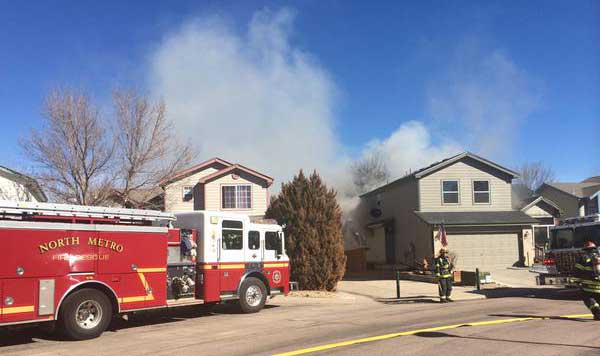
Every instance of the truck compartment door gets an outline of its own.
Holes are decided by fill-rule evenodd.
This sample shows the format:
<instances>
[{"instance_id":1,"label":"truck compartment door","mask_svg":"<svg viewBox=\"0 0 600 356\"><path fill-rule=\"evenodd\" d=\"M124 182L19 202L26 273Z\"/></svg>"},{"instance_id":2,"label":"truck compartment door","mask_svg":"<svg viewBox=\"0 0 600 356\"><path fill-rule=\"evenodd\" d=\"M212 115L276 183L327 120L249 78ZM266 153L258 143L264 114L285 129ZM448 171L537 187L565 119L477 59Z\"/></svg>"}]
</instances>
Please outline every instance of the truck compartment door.
<instances>
[{"instance_id":1,"label":"truck compartment door","mask_svg":"<svg viewBox=\"0 0 600 356\"><path fill-rule=\"evenodd\" d=\"M3 298L2 296L1 313L2 323L8 323L24 321L36 319L36 295L37 279L23 278L21 279L8 279L3 281L2 288Z\"/></svg>"},{"instance_id":2,"label":"truck compartment door","mask_svg":"<svg viewBox=\"0 0 600 356\"><path fill-rule=\"evenodd\" d=\"M143 308L151 306L161 306L166 304L166 285L167 245L168 241L166 233L152 232L99 231L98 241L98 254L107 256L98 260L98 274L105 275L118 276L118 296L122 310L127 310Z\"/></svg>"}]
</instances>

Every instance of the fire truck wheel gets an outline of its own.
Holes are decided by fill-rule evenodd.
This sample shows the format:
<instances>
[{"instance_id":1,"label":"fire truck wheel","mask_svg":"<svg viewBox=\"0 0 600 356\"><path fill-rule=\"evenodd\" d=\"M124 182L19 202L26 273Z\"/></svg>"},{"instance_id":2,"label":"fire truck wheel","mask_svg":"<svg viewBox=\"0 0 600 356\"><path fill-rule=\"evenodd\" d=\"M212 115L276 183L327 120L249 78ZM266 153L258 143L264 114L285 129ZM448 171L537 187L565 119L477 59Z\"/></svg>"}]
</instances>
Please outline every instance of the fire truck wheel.
<instances>
[{"instance_id":1,"label":"fire truck wheel","mask_svg":"<svg viewBox=\"0 0 600 356\"><path fill-rule=\"evenodd\" d=\"M109 300L105 294L95 289L81 289L68 296L61 306L61 310L59 316L59 321L62 331L67 338L74 340L82 340L95 338L101 335L103 331L107 328L112 318L112 306Z\"/></svg>"},{"instance_id":2,"label":"fire truck wheel","mask_svg":"<svg viewBox=\"0 0 600 356\"><path fill-rule=\"evenodd\" d=\"M267 296L266 288L262 282L258 279L253 277L249 277L243 281L242 285L240 289L240 295L239 304L241 309L243 313L253 313L257 312L261 310L265 304Z\"/></svg>"}]
</instances>

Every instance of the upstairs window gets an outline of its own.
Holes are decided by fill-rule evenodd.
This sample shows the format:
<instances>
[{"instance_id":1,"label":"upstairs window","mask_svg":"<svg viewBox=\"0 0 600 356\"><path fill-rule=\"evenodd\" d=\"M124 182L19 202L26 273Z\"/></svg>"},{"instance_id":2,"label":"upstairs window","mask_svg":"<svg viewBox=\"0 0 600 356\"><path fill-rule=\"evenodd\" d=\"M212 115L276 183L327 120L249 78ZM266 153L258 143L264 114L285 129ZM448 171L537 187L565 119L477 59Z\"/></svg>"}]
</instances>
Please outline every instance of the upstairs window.
<instances>
[{"instance_id":1,"label":"upstairs window","mask_svg":"<svg viewBox=\"0 0 600 356\"><path fill-rule=\"evenodd\" d=\"M481 180L473 181L473 202L476 204L490 204L490 188L489 181Z\"/></svg>"},{"instance_id":2,"label":"upstairs window","mask_svg":"<svg viewBox=\"0 0 600 356\"><path fill-rule=\"evenodd\" d=\"M232 185L230 186L222 186L222 209L252 209L251 198L251 185Z\"/></svg>"},{"instance_id":3,"label":"upstairs window","mask_svg":"<svg viewBox=\"0 0 600 356\"><path fill-rule=\"evenodd\" d=\"M182 189L182 200L185 201L191 201L193 197L193 186L184 186Z\"/></svg>"},{"instance_id":4,"label":"upstairs window","mask_svg":"<svg viewBox=\"0 0 600 356\"><path fill-rule=\"evenodd\" d=\"M442 183L442 196L443 204L459 204L459 182L456 180L443 180Z\"/></svg>"}]
</instances>

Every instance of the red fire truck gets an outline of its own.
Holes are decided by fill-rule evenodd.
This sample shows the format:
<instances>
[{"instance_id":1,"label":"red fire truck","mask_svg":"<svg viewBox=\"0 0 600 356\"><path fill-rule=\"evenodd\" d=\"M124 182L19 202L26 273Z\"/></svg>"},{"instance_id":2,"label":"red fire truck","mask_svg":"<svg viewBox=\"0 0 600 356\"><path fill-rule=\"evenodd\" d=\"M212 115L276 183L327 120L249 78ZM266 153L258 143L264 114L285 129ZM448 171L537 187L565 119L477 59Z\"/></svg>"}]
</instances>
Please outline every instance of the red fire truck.
<instances>
[{"instance_id":1,"label":"red fire truck","mask_svg":"<svg viewBox=\"0 0 600 356\"><path fill-rule=\"evenodd\" d=\"M550 239L543 263L543 268L538 268L539 275L537 279L538 284L545 285L562 285L574 288L577 284L573 282L573 278L576 274L576 270L575 265L579 257L584 253L582 249L586 241L591 241L600 246L600 214L569 218L561 220L558 224L550 229Z\"/></svg>"},{"instance_id":2,"label":"red fire truck","mask_svg":"<svg viewBox=\"0 0 600 356\"><path fill-rule=\"evenodd\" d=\"M221 212L199 211L176 214L153 211L40 203L0 201L0 326L53 321L70 339L85 339L97 337L106 329L113 315L149 309L229 301L237 301L242 311L248 313L260 311L269 296L289 293L289 263L283 247L284 235L279 225L252 223L248 216Z\"/></svg>"}]
</instances>

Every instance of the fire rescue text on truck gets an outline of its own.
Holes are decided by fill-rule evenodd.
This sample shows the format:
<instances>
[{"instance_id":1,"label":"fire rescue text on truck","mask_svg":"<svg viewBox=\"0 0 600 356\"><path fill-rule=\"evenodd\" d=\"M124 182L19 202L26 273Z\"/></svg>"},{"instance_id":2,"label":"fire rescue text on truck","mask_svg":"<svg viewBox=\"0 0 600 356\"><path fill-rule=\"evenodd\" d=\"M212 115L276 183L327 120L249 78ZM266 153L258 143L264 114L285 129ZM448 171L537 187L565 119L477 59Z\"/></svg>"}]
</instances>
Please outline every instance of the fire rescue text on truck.
<instances>
[{"instance_id":1,"label":"fire rescue text on truck","mask_svg":"<svg viewBox=\"0 0 600 356\"><path fill-rule=\"evenodd\" d=\"M99 336L107 327L113 315L142 310L237 300L242 311L249 313L261 310L268 296L289 293L289 262L284 250L282 229L278 225L252 223L247 216L218 212L200 211L173 214L143 210L91 207L55 204L0 201L0 302L0 326L55 321L66 336L72 339L86 339Z\"/></svg>"}]
</instances>

